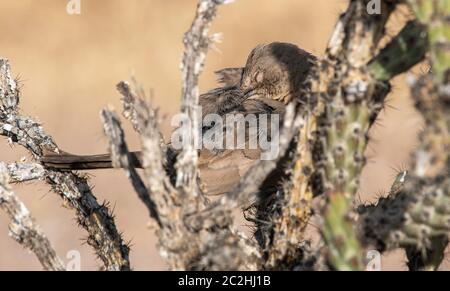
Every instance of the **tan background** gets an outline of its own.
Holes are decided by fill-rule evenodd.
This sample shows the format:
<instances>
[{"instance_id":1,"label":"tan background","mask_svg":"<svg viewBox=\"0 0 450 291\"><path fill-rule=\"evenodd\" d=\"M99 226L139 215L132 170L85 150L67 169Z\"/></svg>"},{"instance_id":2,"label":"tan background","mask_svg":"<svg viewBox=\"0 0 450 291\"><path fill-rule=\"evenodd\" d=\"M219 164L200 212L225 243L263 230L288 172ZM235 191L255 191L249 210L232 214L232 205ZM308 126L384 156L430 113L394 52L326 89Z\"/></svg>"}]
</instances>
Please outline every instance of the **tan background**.
<instances>
[{"instance_id":1,"label":"tan background","mask_svg":"<svg viewBox=\"0 0 450 291\"><path fill-rule=\"evenodd\" d=\"M152 89L155 103L168 118L179 109L180 83L179 63L182 51L181 39L193 18L196 0L81 0L82 6L81 15L67 15L65 6L68 1L46 0L0 0L0 56L9 58L14 72L22 81L22 111L41 120L46 130L64 150L77 153L97 153L105 151L106 143L99 118L99 110L109 104L120 110L119 96L115 90L115 83L134 75L148 90ZM346 5L346 1L314 0L239 0L234 3L220 8L219 15L212 28L213 32L223 32L223 41L207 57L205 71L201 79L201 92L215 86L213 71L225 67L243 65L250 50L258 44L274 41L292 42L317 55L322 54L337 17ZM395 81L394 91L389 98L389 105L372 132L374 138L369 148L370 162L365 169L360 193L363 201L373 201L375 195L387 189L398 169L406 166L410 150L414 148L416 133L421 125L404 88L404 77ZM108 199L114 207L118 228L132 244L131 261L134 268L140 270L158 270L166 268L156 251L154 236L147 226L149 220L145 208L138 200L122 172L117 170L91 172L91 182L100 201ZM76 226L72 211L63 208L60 200L43 182L14 186L15 190L25 202L54 245L59 255L64 258L69 250L80 250L83 270L95 269L99 266L90 247L81 244L85 233ZM37 259L8 237L7 217L0 212L0 270L16 270L41 269ZM13 161L28 155L19 146L9 147L4 139L0 144L0 161ZM384 269L405 269L401 252L383 258ZM135 135L127 124L126 128L131 149L137 149L139 144ZM163 125L166 136L170 129L167 118Z\"/></svg>"}]
</instances>

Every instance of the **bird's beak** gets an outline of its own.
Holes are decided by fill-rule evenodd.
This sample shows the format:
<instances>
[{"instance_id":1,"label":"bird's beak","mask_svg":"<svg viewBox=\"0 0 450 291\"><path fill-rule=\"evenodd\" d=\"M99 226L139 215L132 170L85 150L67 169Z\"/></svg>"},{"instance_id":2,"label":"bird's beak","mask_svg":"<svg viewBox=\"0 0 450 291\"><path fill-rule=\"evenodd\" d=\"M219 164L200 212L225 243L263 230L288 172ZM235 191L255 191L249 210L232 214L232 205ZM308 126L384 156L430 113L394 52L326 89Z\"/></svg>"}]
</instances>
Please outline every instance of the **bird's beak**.
<instances>
[{"instance_id":1,"label":"bird's beak","mask_svg":"<svg viewBox=\"0 0 450 291\"><path fill-rule=\"evenodd\" d=\"M245 100L249 99L257 94L255 89L253 88L248 90L244 93L244 100Z\"/></svg>"}]
</instances>

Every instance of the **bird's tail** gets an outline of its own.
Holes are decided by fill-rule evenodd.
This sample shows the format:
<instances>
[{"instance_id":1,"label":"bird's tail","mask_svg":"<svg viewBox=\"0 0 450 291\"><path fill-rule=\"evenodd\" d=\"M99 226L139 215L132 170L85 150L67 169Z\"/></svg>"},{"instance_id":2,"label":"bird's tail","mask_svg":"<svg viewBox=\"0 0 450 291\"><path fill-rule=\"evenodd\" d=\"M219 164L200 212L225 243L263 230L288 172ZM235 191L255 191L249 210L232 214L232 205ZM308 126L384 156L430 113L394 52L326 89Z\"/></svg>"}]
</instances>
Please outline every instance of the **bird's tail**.
<instances>
[{"instance_id":1,"label":"bird's tail","mask_svg":"<svg viewBox=\"0 0 450 291\"><path fill-rule=\"evenodd\" d=\"M47 154L43 156L40 161L45 167L63 170L81 170L104 169L113 168L111 156L110 154L86 155L75 155L67 153L55 154ZM140 152L130 152L132 166L136 168L142 168L141 157Z\"/></svg>"}]
</instances>

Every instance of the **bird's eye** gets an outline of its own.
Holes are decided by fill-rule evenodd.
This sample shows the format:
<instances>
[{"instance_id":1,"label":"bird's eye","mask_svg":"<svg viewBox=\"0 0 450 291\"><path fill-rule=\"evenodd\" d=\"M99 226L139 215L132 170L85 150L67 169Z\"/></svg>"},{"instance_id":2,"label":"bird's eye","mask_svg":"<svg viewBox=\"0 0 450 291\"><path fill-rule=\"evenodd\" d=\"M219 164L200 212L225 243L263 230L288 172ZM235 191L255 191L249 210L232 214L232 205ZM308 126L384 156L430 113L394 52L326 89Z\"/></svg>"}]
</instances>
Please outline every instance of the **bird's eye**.
<instances>
[{"instance_id":1,"label":"bird's eye","mask_svg":"<svg viewBox=\"0 0 450 291\"><path fill-rule=\"evenodd\" d=\"M254 78L255 82L260 83L262 83L264 79L264 73L261 71L257 72L256 72L254 76Z\"/></svg>"}]
</instances>

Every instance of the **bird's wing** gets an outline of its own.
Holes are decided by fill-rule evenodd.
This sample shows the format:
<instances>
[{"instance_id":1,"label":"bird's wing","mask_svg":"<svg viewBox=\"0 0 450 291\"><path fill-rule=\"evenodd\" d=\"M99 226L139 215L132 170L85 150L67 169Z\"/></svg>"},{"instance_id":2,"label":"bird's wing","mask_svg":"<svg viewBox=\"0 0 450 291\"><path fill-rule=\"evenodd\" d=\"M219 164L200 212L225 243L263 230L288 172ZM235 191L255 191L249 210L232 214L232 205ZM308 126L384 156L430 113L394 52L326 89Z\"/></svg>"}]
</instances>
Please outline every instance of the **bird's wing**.
<instances>
[{"instance_id":1,"label":"bird's wing","mask_svg":"<svg viewBox=\"0 0 450 291\"><path fill-rule=\"evenodd\" d=\"M244 150L227 150L219 154L214 155L210 152L206 150L200 151L199 162L200 178L207 195L218 195L226 193L232 190L239 182L245 174L258 160L256 157L247 157Z\"/></svg>"},{"instance_id":2,"label":"bird's wing","mask_svg":"<svg viewBox=\"0 0 450 291\"><path fill-rule=\"evenodd\" d=\"M246 136L245 141L246 145L236 145L236 149L226 149L218 152L214 152L204 149L200 151L199 158L199 162L200 178L207 195L217 195L227 193L235 188L251 167L257 163L261 157L261 148L249 148L248 145L252 139L257 139L262 129L260 128L257 129L257 136L248 135L250 125L246 123ZM280 123L284 112L284 104L280 102L264 98L255 98L253 99L245 100L239 108L229 113L232 114L242 114L244 115L253 114L257 115L262 114L281 114ZM274 180L272 184L280 182ZM224 133L223 137L227 136Z\"/></svg>"},{"instance_id":3,"label":"bird's wing","mask_svg":"<svg viewBox=\"0 0 450 291\"><path fill-rule=\"evenodd\" d=\"M230 112L234 110L241 105L244 99L244 96L239 88L231 86L227 87L217 88L204 93L199 96L199 104L202 109L202 118L209 114L215 114L222 115Z\"/></svg>"}]
</instances>

